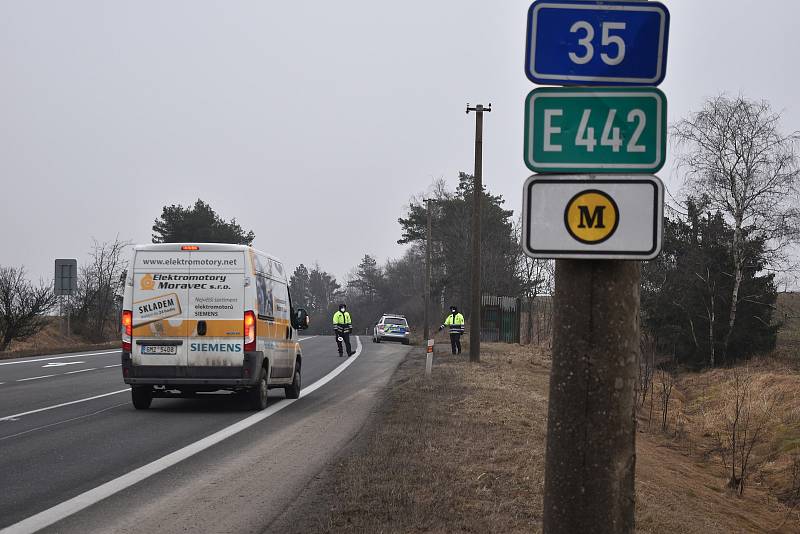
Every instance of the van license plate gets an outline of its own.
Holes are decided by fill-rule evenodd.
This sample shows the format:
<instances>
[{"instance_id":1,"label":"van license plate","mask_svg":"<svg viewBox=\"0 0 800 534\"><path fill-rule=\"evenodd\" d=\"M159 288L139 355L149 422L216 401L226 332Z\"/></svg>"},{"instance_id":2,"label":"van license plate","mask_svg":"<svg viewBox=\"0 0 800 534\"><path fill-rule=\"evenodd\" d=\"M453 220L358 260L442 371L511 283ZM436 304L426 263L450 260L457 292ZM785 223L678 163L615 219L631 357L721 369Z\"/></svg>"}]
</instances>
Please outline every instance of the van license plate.
<instances>
[{"instance_id":1,"label":"van license plate","mask_svg":"<svg viewBox=\"0 0 800 534\"><path fill-rule=\"evenodd\" d=\"M175 346L148 345L141 346L141 354L177 354L177 347Z\"/></svg>"}]
</instances>

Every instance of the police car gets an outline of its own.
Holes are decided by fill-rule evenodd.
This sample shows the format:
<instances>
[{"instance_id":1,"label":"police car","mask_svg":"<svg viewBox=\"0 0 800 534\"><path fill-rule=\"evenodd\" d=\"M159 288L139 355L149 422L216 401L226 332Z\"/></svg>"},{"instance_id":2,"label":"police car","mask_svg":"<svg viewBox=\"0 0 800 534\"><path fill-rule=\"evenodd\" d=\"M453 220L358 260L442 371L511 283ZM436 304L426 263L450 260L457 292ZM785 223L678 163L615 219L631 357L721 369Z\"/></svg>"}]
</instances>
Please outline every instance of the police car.
<instances>
[{"instance_id":1,"label":"police car","mask_svg":"<svg viewBox=\"0 0 800 534\"><path fill-rule=\"evenodd\" d=\"M410 342L410 331L407 320L403 315L393 314L384 314L376 324L374 328L372 341L379 344L382 341L400 341L407 346Z\"/></svg>"}]
</instances>

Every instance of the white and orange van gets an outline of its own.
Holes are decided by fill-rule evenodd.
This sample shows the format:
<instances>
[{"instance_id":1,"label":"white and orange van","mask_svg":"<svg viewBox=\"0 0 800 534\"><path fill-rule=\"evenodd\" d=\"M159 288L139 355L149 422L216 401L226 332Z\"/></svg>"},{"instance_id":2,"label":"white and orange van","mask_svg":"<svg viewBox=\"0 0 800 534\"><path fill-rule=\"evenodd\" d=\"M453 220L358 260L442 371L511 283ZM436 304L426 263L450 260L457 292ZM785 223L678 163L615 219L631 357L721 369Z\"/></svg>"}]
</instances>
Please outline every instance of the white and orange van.
<instances>
[{"instance_id":1,"label":"white and orange van","mask_svg":"<svg viewBox=\"0 0 800 534\"><path fill-rule=\"evenodd\" d=\"M154 397L190 396L200 392L230 390L245 393L252 407L257 410L267 407L267 389L281 387L289 399L300 395L302 356L297 331L308 327L308 316L305 310L292 308L284 266L280 261L249 246L224 244L179 243L135 246L125 288L122 317L122 369L124 382L131 385L133 405L138 409L148 409Z\"/></svg>"}]
</instances>

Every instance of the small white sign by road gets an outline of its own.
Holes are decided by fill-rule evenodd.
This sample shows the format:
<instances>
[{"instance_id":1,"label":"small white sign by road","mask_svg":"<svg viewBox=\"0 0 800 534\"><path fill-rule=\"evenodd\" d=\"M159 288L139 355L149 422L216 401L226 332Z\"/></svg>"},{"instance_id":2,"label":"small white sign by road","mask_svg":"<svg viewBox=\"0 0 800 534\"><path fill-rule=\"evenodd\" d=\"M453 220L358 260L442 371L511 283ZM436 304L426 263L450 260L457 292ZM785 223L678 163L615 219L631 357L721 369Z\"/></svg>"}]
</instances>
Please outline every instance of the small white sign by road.
<instances>
[{"instance_id":1,"label":"small white sign by road","mask_svg":"<svg viewBox=\"0 0 800 534\"><path fill-rule=\"evenodd\" d=\"M80 361L73 361L69 362L50 362L42 366L42 368L60 367L64 366L80 364L84 364L86 362Z\"/></svg>"},{"instance_id":2,"label":"small white sign by road","mask_svg":"<svg viewBox=\"0 0 800 534\"><path fill-rule=\"evenodd\" d=\"M608 259L650 260L658 256L662 245L664 189L661 181L654 175L537 175L530 177L525 183L523 193L523 247L526 254L535 258Z\"/></svg>"}]
</instances>

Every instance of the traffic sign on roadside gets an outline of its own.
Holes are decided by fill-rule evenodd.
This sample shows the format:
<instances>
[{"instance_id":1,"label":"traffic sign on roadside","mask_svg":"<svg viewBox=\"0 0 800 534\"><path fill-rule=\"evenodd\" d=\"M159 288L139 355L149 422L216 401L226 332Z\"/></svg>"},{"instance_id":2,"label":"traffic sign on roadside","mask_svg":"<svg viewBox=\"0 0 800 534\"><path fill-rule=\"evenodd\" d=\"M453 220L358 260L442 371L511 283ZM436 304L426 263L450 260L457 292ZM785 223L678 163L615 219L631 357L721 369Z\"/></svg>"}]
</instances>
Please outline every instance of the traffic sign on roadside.
<instances>
[{"instance_id":1,"label":"traffic sign on roadside","mask_svg":"<svg viewBox=\"0 0 800 534\"><path fill-rule=\"evenodd\" d=\"M526 100L524 142L524 159L528 168L535 172L559 173L572 172L607 173L630 172L655 173L663 166L666 154L666 96L656 88L566 88L540 88L532 90Z\"/></svg>"},{"instance_id":2,"label":"traffic sign on roadside","mask_svg":"<svg viewBox=\"0 0 800 534\"><path fill-rule=\"evenodd\" d=\"M669 12L663 4L656 2L601 2L565 0L558 1L540 0L531 5L528 15L525 68L527 77L535 83L554 85L658 85L663 81L666 72L669 23Z\"/></svg>"},{"instance_id":3,"label":"traffic sign on roadside","mask_svg":"<svg viewBox=\"0 0 800 534\"><path fill-rule=\"evenodd\" d=\"M77 289L77 259L55 259L54 291L55 295L60 296L68 296L73 294Z\"/></svg>"},{"instance_id":4,"label":"traffic sign on roadside","mask_svg":"<svg viewBox=\"0 0 800 534\"><path fill-rule=\"evenodd\" d=\"M662 243L664 190L662 182L655 176L641 175L533 175L525 183L523 191L523 249L527 255L536 258L605 259L651 260L660 253Z\"/></svg>"}]
</instances>

